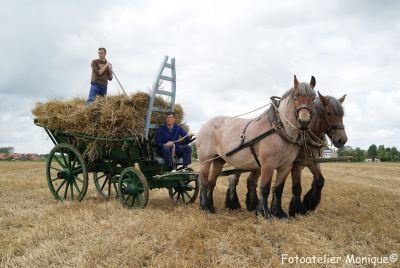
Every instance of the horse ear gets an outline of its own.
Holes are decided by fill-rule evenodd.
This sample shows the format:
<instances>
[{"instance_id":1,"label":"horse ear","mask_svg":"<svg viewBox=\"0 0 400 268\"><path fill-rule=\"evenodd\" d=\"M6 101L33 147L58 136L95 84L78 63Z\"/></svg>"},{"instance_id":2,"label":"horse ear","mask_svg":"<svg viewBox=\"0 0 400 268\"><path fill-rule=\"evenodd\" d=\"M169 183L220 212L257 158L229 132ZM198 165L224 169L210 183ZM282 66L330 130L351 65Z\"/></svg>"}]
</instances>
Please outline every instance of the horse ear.
<instances>
[{"instance_id":1,"label":"horse ear","mask_svg":"<svg viewBox=\"0 0 400 268\"><path fill-rule=\"evenodd\" d=\"M299 81L297 79L296 75L294 75L294 88L297 89L299 85Z\"/></svg>"},{"instance_id":2,"label":"horse ear","mask_svg":"<svg viewBox=\"0 0 400 268\"><path fill-rule=\"evenodd\" d=\"M311 78L310 85L313 90L316 84L316 80L314 76L311 76Z\"/></svg>"},{"instance_id":3,"label":"horse ear","mask_svg":"<svg viewBox=\"0 0 400 268\"><path fill-rule=\"evenodd\" d=\"M346 97L346 94L344 95L340 98L338 100L341 102L339 103L343 103Z\"/></svg>"},{"instance_id":4,"label":"horse ear","mask_svg":"<svg viewBox=\"0 0 400 268\"><path fill-rule=\"evenodd\" d=\"M329 103L328 99L324 96L318 91L318 94L322 104L324 105L322 106L328 106L329 104Z\"/></svg>"}]
</instances>

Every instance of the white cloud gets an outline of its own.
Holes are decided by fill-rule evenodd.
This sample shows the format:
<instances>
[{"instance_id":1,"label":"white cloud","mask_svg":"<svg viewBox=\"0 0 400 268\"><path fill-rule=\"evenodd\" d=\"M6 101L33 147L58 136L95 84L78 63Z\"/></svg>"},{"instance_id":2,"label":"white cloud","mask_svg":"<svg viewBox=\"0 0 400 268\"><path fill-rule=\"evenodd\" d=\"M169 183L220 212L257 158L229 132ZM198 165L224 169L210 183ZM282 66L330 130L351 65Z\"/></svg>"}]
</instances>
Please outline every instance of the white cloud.
<instances>
[{"instance_id":1,"label":"white cloud","mask_svg":"<svg viewBox=\"0 0 400 268\"><path fill-rule=\"evenodd\" d=\"M119 78L128 92L150 88L163 55L176 56L178 85L177 101L184 106L187 121L194 131L215 115L237 115L264 105L272 95L280 95L292 86L293 74L303 81L309 81L311 74L317 78L317 90L336 97L349 94L344 104L346 113L345 122L349 138L349 145L366 148L373 143L400 147L399 95L400 89L400 52L397 48L400 40L400 21L399 16L400 6L397 1L329 1L246 1L192 1L174 0L170 1L153 0L149 1L103 1L78 3L54 1L42 1L32 6L22 2L8 2L0 11L2 42L0 69L2 76L0 83L0 93L1 131L8 134L0 138L0 146L13 146L20 152L36 151L46 153L52 145L43 132L31 123L30 110L35 102L57 97L87 96L90 74L90 61L96 57L96 50L100 45L107 48L109 57ZM109 93L118 93L118 84L113 80L109 86Z\"/></svg>"}]
</instances>

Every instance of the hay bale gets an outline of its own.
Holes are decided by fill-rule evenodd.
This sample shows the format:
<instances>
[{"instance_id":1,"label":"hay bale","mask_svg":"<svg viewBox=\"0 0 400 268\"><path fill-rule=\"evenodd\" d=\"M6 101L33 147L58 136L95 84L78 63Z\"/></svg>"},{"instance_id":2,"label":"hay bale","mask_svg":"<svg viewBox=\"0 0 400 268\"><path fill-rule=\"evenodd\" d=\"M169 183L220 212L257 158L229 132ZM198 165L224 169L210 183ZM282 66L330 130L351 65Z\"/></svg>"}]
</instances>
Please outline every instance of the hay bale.
<instances>
[{"instance_id":1,"label":"hay bale","mask_svg":"<svg viewBox=\"0 0 400 268\"><path fill-rule=\"evenodd\" d=\"M110 95L105 98L96 98L92 104L86 106L86 101L82 98L75 98L68 100L51 100L45 103L38 102L31 111L38 123L50 129L71 133L78 133L91 136L110 138L136 137L140 139L144 137L144 129L149 97L148 93L138 92L128 96L122 95ZM91 159L95 159L100 153L95 148L101 145L100 141L91 142L87 140L77 139L77 145L84 142L87 148L85 153L89 155ZM188 126L183 123L184 113L181 106L178 103L175 107L175 112L176 122L188 130ZM166 114L155 112L152 115L152 122L158 124L164 124ZM155 106L165 109L169 109L168 104L162 97L156 97L155 102ZM106 148L116 145L107 143Z\"/></svg>"}]
</instances>

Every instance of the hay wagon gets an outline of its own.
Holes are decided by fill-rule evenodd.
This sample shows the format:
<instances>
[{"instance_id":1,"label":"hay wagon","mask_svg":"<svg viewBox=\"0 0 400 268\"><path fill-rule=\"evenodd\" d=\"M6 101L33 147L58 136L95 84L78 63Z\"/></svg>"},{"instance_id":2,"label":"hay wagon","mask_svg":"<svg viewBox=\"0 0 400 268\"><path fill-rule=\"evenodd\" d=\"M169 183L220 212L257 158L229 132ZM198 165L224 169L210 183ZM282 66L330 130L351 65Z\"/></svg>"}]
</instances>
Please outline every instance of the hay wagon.
<instances>
[{"instance_id":1,"label":"hay wagon","mask_svg":"<svg viewBox=\"0 0 400 268\"><path fill-rule=\"evenodd\" d=\"M170 97L169 111L174 110L175 94L175 63L173 58L169 64L166 56L157 75L150 98L146 118L145 132L143 137L105 137L91 136L80 133L75 133L49 128L35 121L36 126L43 127L55 146L49 153L46 163L46 175L49 189L56 200L82 200L87 192L89 181L89 173L93 174L94 185L100 196L105 198L118 197L123 204L130 208L136 207L144 208L148 201L150 189L159 188L166 188L171 199L188 204L195 201L199 192L198 173L183 170L172 172L167 171L163 159L156 155L153 145L154 129L158 126L151 123L151 115L155 112L166 112L154 106L154 98L158 95L165 95ZM160 80L171 81L171 91L159 90ZM97 153L95 159L88 159L85 153L93 144ZM171 68L171 77L162 76L164 68ZM177 163L179 168L179 159Z\"/></svg>"}]
</instances>

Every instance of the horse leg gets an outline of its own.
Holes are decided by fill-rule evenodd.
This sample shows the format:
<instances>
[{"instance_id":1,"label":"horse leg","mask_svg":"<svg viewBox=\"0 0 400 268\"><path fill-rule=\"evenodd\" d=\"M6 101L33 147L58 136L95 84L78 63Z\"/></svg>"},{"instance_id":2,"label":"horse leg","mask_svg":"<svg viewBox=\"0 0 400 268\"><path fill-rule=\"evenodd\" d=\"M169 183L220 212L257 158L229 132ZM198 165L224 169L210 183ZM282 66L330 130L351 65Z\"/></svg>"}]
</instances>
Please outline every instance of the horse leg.
<instances>
[{"instance_id":1,"label":"horse leg","mask_svg":"<svg viewBox=\"0 0 400 268\"><path fill-rule=\"evenodd\" d=\"M281 203L282 199L281 199L286 179L289 174L292 167L291 165L290 165L283 168L278 169L277 175L276 182L273 192L273 196L271 204L271 214L276 217L279 218L285 218L289 217L287 215L282 209Z\"/></svg>"},{"instance_id":2,"label":"horse leg","mask_svg":"<svg viewBox=\"0 0 400 268\"><path fill-rule=\"evenodd\" d=\"M274 170L272 167L265 166L261 168L261 173L260 194L261 198L260 199L257 206L255 211L256 215L261 215L266 218L272 217L268 208L268 199L270 192L272 178Z\"/></svg>"},{"instance_id":3,"label":"horse leg","mask_svg":"<svg viewBox=\"0 0 400 268\"><path fill-rule=\"evenodd\" d=\"M237 193L236 188L238 184L241 173L237 173L229 176L229 186L227 190L225 202L225 207L231 210L234 210L242 208L241 207L238 197Z\"/></svg>"},{"instance_id":4,"label":"horse leg","mask_svg":"<svg viewBox=\"0 0 400 268\"><path fill-rule=\"evenodd\" d=\"M294 164L291 171L292 183L292 197L289 208L289 216L293 217L297 214L301 214L304 215L307 211L303 206L301 200L302 187L301 186L301 176L302 168L300 165Z\"/></svg>"},{"instance_id":5,"label":"horse leg","mask_svg":"<svg viewBox=\"0 0 400 268\"><path fill-rule=\"evenodd\" d=\"M215 208L213 204L213 192L216 185L216 182L222 170L223 166L225 162L219 159L215 160L214 160L211 167L210 172L208 183L207 197L208 201L208 211L212 213L215 213Z\"/></svg>"},{"instance_id":6,"label":"horse leg","mask_svg":"<svg viewBox=\"0 0 400 268\"><path fill-rule=\"evenodd\" d=\"M204 211L210 212L209 206L208 191L209 182L208 179L210 168L212 163L210 162L206 162L201 165L199 174L200 180L199 178L200 186L200 208Z\"/></svg>"},{"instance_id":7,"label":"horse leg","mask_svg":"<svg viewBox=\"0 0 400 268\"><path fill-rule=\"evenodd\" d=\"M313 175L313 179L312 188L308 191L304 197L303 201L303 205L306 209L307 210L315 210L319 203L320 203L321 197L322 188L323 188L325 180L321 172L319 164L316 164L309 167L309 168Z\"/></svg>"},{"instance_id":8,"label":"horse leg","mask_svg":"<svg viewBox=\"0 0 400 268\"><path fill-rule=\"evenodd\" d=\"M248 211L254 211L256 208L259 201L257 194L257 182L260 175L260 170L254 170L252 171L251 171L247 179L247 189L248 191L246 195L246 206Z\"/></svg>"}]
</instances>

